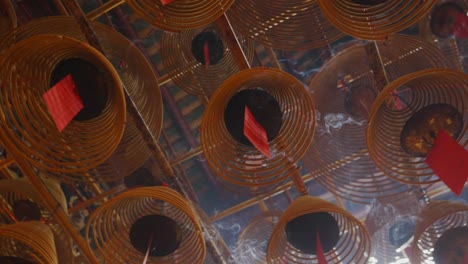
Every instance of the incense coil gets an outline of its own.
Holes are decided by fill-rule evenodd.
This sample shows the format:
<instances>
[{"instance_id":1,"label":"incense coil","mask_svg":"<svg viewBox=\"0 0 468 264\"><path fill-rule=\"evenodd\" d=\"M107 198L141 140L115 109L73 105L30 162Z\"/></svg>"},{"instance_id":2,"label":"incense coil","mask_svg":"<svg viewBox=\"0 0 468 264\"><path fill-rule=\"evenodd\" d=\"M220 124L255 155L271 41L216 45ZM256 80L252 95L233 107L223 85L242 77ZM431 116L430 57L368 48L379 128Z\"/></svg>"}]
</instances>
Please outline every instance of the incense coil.
<instances>
[{"instance_id":1,"label":"incense coil","mask_svg":"<svg viewBox=\"0 0 468 264\"><path fill-rule=\"evenodd\" d=\"M172 80L181 88L188 93L196 95L205 95L210 96L222 83L225 79L240 71L232 54L227 48L228 46L225 39L221 35L221 30L217 29L216 24L212 24L205 27L191 30L186 30L182 31L178 34L164 32L161 38L161 56L165 69ZM194 57L192 50L192 42L198 34L211 31L218 34L225 50L221 60L214 65L209 65L207 68ZM250 63L253 59L254 53L254 48L252 40L240 38L238 39Z\"/></svg>"},{"instance_id":2,"label":"incense coil","mask_svg":"<svg viewBox=\"0 0 468 264\"><path fill-rule=\"evenodd\" d=\"M255 69L244 70L226 80L215 93L210 100L202 119L200 138L202 148L209 165L219 176L221 181L228 185L248 188L254 192L262 192L277 185L295 173L294 165L302 156L312 141L315 125L315 114L312 100L304 85L290 75L280 70L268 68L253 68ZM282 122L281 127L276 137L268 143L271 154L271 160L254 147L246 145L233 138L226 127L223 113L230 99L239 92L259 87L259 91L267 93L278 103L280 109Z\"/></svg>"},{"instance_id":3,"label":"incense coil","mask_svg":"<svg viewBox=\"0 0 468 264\"><path fill-rule=\"evenodd\" d=\"M313 142L303 160L305 166L315 178L317 182L336 195L360 203L370 203L373 198L396 195L407 191L409 186L397 182L387 177L377 169L368 153L365 134L367 117L373 102L382 88L377 83L377 79L371 70L373 61L379 54L371 54L368 50L369 46L356 43L335 55L311 81L309 86L313 93L314 104L318 113L317 127ZM400 76L419 70L436 67L453 67L451 63L437 47L412 36L392 35L388 39L366 45L377 45L388 80L392 81ZM353 109L357 109L363 97L364 111L356 114ZM357 89L357 95L353 93L353 89ZM346 105L350 101L351 108Z\"/></svg>"},{"instance_id":4,"label":"incense coil","mask_svg":"<svg viewBox=\"0 0 468 264\"><path fill-rule=\"evenodd\" d=\"M52 231L53 230L55 246L57 250L57 256L60 263L64 262L73 263L73 255L72 251L71 240L58 223L54 219L54 213L46 209L46 204L43 203L40 195L32 184L24 179L20 179L16 180L0 180L0 196L7 207L13 208L13 214L14 212L16 202L30 201L38 205L41 219L35 219L40 220L47 224ZM41 177L48 190L58 203L56 208L60 207L65 211L69 210L68 209L66 198L61 188L59 183L51 179ZM33 219L17 219L18 216L14 214L12 215L7 214L6 217L11 220L8 222L29 221Z\"/></svg>"},{"instance_id":5,"label":"incense coil","mask_svg":"<svg viewBox=\"0 0 468 264\"><path fill-rule=\"evenodd\" d=\"M104 51L115 68L127 90L154 137L159 138L162 127L163 113L163 106L160 90L155 88L157 84L157 79L152 70L151 66L143 54L130 41L110 27L94 22L92 25ZM137 169L146 161L150 154L145 142L134 123L133 118L127 118L124 134L117 148L110 159L100 166L112 166L120 173L111 172L107 174L100 175L99 179L105 181L112 181L125 176ZM56 17L48 17L35 20L22 26L0 42L0 51L11 46L17 41L41 34L59 34L68 36L86 42L86 37L81 31L79 26L72 17L58 16ZM70 175L69 178L75 181L83 181L83 177Z\"/></svg>"},{"instance_id":6,"label":"incense coil","mask_svg":"<svg viewBox=\"0 0 468 264\"><path fill-rule=\"evenodd\" d=\"M55 35L41 35L21 41L5 52L0 60L5 66L0 73L4 85L2 90L1 125L7 140L16 145L18 151L31 165L57 172L82 171L95 167L106 160L116 148L122 136L125 123L125 102L123 92L119 78L113 67L102 54L85 43L66 37ZM114 89L105 90L108 94L108 99L102 112L96 117L84 122L72 122L60 133L50 115L42 95L50 89L50 77L55 66L60 62L70 58L78 58L91 62L108 74L108 81Z\"/></svg>"},{"instance_id":7,"label":"incense coil","mask_svg":"<svg viewBox=\"0 0 468 264\"><path fill-rule=\"evenodd\" d=\"M275 48L285 50L307 50L324 46L344 36L344 34L332 25L323 13L318 5L317 1L290 1L286 0L276 1L273 3L265 1L245 0L237 0L227 12L227 14L235 30L240 32L245 36L265 45Z\"/></svg>"},{"instance_id":8,"label":"incense coil","mask_svg":"<svg viewBox=\"0 0 468 264\"><path fill-rule=\"evenodd\" d=\"M248 223L239 236L237 243L236 251L234 255L237 264L238 263L261 264L266 263L266 247L269 239L278 220L282 213L278 211L268 211L256 217Z\"/></svg>"},{"instance_id":9,"label":"incense coil","mask_svg":"<svg viewBox=\"0 0 468 264\"><path fill-rule=\"evenodd\" d=\"M27 222L23 223L18 223L10 225L6 225L0 226L0 256L5 256L18 257L35 263L44 264L58 264L56 250L54 246L54 237L49 227L39 222Z\"/></svg>"},{"instance_id":10,"label":"incense coil","mask_svg":"<svg viewBox=\"0 0 468 264\"><path fill-rule=\"evenodd\" d=\"M369 40L382 40L387 36L400 31L412 25L428 14L437 1L435 0L424 1L412 0L388 0L383 3L376 5L362 5L353 3L349 0L317 0L317 1L327 18L338 28L345 33L354 37Z\"/></svg>"},{"instance_id":11,"label":"incense coil","mask_svg":"<svg viewBox=\"0 0 468 264\"><path fill-rule=\"evenodd\" d=\"M303 253L297 250L287 241L285 229L287 223L296 218L303 215L312 213L325 212L329 213L337 220L340 232L340 237L335 247L324 255L329 263L367 263L371 249L371 242L369 234L363 224L351 214L345 210L329 202L310 196L301 196L291 203L279 219L268 244L267 263L312 263L317 260L316 256Z\"/></svg>"},{"instance_id":12,"label":"incense coil","mask_svg":"<svg viewBox=\"0 0 468 264\"><path fill-rule=\"evenodd\" d=\"M194 0L185 0L175 1L164 5L161 1L145 0L126 0L127 4L133 9L133 11L150 24L166 31L178 32L184 29L191 29L198 28L213 22L225 13L224 12L233 4L234 0L218 0L214 1Z\"/></svg>"},{"instance_id":13,"label":"incense coil","mask_svg":"<svg viewBox=\"0 0 468 264\"><path fill-rule=\"evenodd\" d=\"M206 251L203 234L198 218L193 211L189 203L178 192L166 187L146 187L131 190L123 193L113 198L108 202L97 208L90 217L86 230L86 240L91 242L98 253L110 263L142 263L145 255L135 249L132 245L128 235L130 231L130 226L138 219L145 216L154 214L163 215L172 219L183 229L182 241L178 249L169 255L161 257L156 257L150 256L147 263L202 263L205 257Z\"/></svg>"},{"instance_id":14,"label":"incense coil","mask_svg":"<svg viewBox=\"0 0 468 264\"><path fill-rule=\"evenodd\" d=\"M10 31L17 27L18 25L16 13L13 5L11 1L9 0L0 0L0 10L4 11L5 15L6 16L1 16L1 11L0 12L0 36L2 36L6 34Z\"/></svg>"},{"instance_id":15,"label":"incense coil","mask_svg":"<svg viewBox=\"0 0 468 264\"><path fill-rule=\"evenodd\" d=\"M433 259L432 253L437 239L441 237L443 233L450 229L457 227L467 227L468 219L468 205L449 201L431 201L424 207L419 216L415 231L413 242L411 246L412 250L411 259L411 263L426 263L425 261L429 259ZM455 243L455 240L450 242Z\"/></svg>"},{"instance_id":16,"label":"incense coil","mask_svg":"<svg viewBox=\"0 0 468 264\"><path fill-rule=\"evenodd\" d=\"M406 75L394 81L385 87L373 104L367 131L367 144L370 156L378 168L388 176L401 182L413 184L424 184L437 182L439 179L425 162L425 158L409 155L402 147L400 143L400 136L407 121L419 110L427 106L437 104L447 104L453 107L463 115L468 109L466 103L468 99L468 78L465 73L446 69L433 69L420 71ZM400 110L387 108L385 101L392 97L392 92L400 92L406 99L405 107ZM468 120L461 120L461 134L456 139L460 145L466 147L468 143L468 137L467 128Z\"/></svg>"}]
</instances>

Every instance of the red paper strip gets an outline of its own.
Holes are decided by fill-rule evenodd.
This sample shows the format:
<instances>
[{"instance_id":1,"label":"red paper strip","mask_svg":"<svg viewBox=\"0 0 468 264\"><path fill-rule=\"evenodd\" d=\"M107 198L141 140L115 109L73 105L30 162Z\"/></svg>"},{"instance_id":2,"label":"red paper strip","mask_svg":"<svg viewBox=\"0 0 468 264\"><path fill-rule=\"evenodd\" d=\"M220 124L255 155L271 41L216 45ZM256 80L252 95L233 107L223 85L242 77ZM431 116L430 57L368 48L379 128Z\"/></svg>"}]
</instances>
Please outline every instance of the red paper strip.
<instances>
[{"instance_id":1,"label":"red paper strip","mask_svg":"<svg viewBox=\"0 0 468 264\"><path fill-rule=\"evenodd\" d=\"M460 195L468 178L468 151L466 150L444 130L440 129L435 140L433 145L426 158L426 162L434 172L455 194Z\"/></svg>"},{"instance_id":2,"label":"red paper strip","mask_svg":"<svg viewBox=\"0 0 468 264\"><path fill-rule=\"evenodd\" d=\"M468 264L468 253L466 249L465 252L463 264Z\"/></svg>"},{"instance_id":3,"label":"red paper strip","mask_svg":"<svg viewBox=\"0 0 468 264\"><path fill-rule=\"evenodd\" d=\"M210 63L209 49L209 45L208 42L205 42L204 47L204 55L205 63L205 67L207 70Z\"/></svg>"},{"instance_id":4,"label":"red paper strip","mask_svg":"<svg viewBox=\"0 0 468 264\"><path fill-rule=\"evenodd\" d=\"M71 75L69 74L63 79L45 93L43 96L49 111L53 118L59 131L62 132L63 130L71 121L83 108L84 106L80 96L79 95L75 84Z\"/></svg>"},{"instance_id":5,"label":"red paper strip","mask_svg":"<svg viewBox=\"0 0 468 264\"><path fill-rule=\"evenodd\" d=\"M169 184L165 182L162 182L161 186L170 188Z\"/></svg>"},{"instance_id":6,"label":"red paper strip","mask_svg":"<svg viewBox=\"0 0 468 264\"><path fill-rule=\"evenodd\" d=\"M316 241L316 254L318 262L318 264L328 264L328 263L324 254L323 249L321 244L319 232L317 232Z\"/></svg>"},{"instance_id":7,"label":"red paper strip","mask_svg":"<svg viewBox=\"0 0 468 264\"><path fill-rule=\"evenodd\" d=\"M455 25L453 29L453 33L456 37L463 38L468 38L468 17L466 14L462 13L460 14L458 14L455 18Z\"/></svg>"},{"instance_id":8,"label":"red paper strip","mask_svg":"<svg viewBox=\"0 0 468 264\"><path fill-rule=\"evenodd\" d=\"M255 118L248 107L249 106L245 106L244 121L244 134L255 147L261 152L269 158L272 158L269 150L268 141L267 135L265 130L255 119Z\"/></svg>"},{"instance_id":9,"label":"red paper strip","mask_svg":"<svg viewBox=\"0 0 468 264\"><path fill-rule=\"evenodd\" d=\"M172 0L161 0L161 3L164 5L168 4L172 2Z\"/></svg>"}]
</instances>

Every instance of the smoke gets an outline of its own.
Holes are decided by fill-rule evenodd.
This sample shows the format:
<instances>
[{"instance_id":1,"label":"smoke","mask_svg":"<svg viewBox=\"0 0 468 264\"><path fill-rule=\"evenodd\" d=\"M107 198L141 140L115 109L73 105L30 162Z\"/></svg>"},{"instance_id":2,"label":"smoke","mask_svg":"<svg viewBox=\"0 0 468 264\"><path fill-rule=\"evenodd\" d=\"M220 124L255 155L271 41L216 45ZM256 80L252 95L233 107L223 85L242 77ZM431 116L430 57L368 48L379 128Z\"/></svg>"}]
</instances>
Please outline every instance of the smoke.
<instances>
[{"instance_id":1,"label":"smoke","mask_svg":"<svg viewBox=\"0 0 468 264\"><path fill-rule=\"evenodd\" d=\"M230 247L231 252L233 253L231 258L228 259L228 263L235 264L243 264L257 262L265 262L266 256L266 252L268 241L266 240L260 241L256 239L246 239L238 242L236 246Z\"/></svg>"},{"instance_id":2,"label":"smoke","mask_svg":"<svg viewBox=\"0 0 468 264\"><path fill-rule=\"evenodd\" d=\"M343 113L328 113L323 116L323 122L321 122L321 113L318 111L316 111L317 123L317 130L321 136L326 133L330 134L334 131L339 130L346 125L357 125L359 126L367 124L367 120L357 121L353 119L350 115Z\"/></svg>"}]
</instances>

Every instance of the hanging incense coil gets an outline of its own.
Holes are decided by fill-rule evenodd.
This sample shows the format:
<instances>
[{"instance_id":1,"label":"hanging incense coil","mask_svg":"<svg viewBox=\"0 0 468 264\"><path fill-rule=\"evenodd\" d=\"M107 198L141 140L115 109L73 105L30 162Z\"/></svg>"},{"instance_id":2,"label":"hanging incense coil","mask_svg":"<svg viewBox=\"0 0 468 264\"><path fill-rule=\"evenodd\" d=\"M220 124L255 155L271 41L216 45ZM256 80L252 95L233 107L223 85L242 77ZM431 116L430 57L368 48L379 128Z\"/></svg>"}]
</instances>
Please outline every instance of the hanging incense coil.
<instances>
[{"instance_id":1,"label":"hanging incense coil","mask_svg":"<svg viewBox=\"0 0 468 264\"><path fill-rule=\"evenodd\" d=\"M0 180L0 196L5 206L11 208L12 215L7 214L7 217L11 219L9 222L40 221L47 223L54 235L55 246L57 250L57 257L60 262L73 263L73 255L72 251L71 240L58 223L54 219L54 212L51 212L47 209L35 187L29 181L22 179L17 180ZM56 200L61 208L66 211L68 207L66 199L59 182L41 176L43 181L50 193Z\"/></svg>"},{"instance_id":2,"label":"hanging incense coil","mask_svg":"<svg viewBox=\"0 0 468 264\"><path fill-rule=\"evenodd\" d=\"M178 192L166 187L146 187L131 190L121 194L96 209L90 217L86 231L86 240L91 242L98 252L108 263L142 263L145 257L145 252L151 247L147 263L203 263L205 255L205 242L199 221L188 202ZM160 224L155 226L155 222ZM162 242L161 237L165 238ZM151 239L154 234L154 240Z\"/></svg>"},{"instance_id":3,"label":"hanging incense coil","mask_svg":"<svg viewBox=\"0 0 468 264\"><path fill-rule=\"evenodd\" d=\"M237 263L262 264L266 263L266 252L269 239L278 220L282 213L278 211L268 211L256 217L248 223L239 236L234 257Z\"/></svg>"},{"instance_id":4,"label":"hanging incense coil","mask_svg":"<svg viewBox=\"0 0 468 264\"><path fill-rule=\"evenodd\" d=\"M211 23L223 15L226 10L231 6L234 0L218 0L214 1L194 0L186 0L174 1L167 4L162 4L162 1L146 0L126 0L127 4L132 8L134 12L149 23L165 31L178 32L184 29L192 29L201 27Z\"/></svg>"},{"instance_id":5,"label":"hanging incense coil","mask_svg":"<svg viewBox=\"0 0 468 264\"><path fill-rule=\"evenodd\" d=\"M54 239L53 234L49 227L39 222L27 222L21 223L0 226L0 260L12 260L12 257L25 261L27 261L23 263L54 264L58 264L57 255L54 245ZM15 263L22 263L24 262L12 262Z\"/></svg>"},{"instance_id":6,"label":"hanging incense coil","mask_svg":"<svg viewBox=\"0 0 468 264\"><path fill-rule=\"evenodd\" d=\"M324 46L344 36L344 34L332 25L323 13L318 5L317 1L290 1L286 0L276 1L273 5L271 2L250 0L237 0L227 12L229 19L232 23L235 30L240 32L245 36L265 45L275 48L285 50L307 50Z\"/></svg>"},{"instance_id":7,"label":"hanging incense coil","mask_svg":"<svg viewBox=\"0 0 468 264\"><path fill-rule=\"evenodd\" d=\"M9 0L0 0L0 36L2 36L17 27L18 24L15 10L13 5L11 1Z\"/></svg>"},{"instance_id":8,"label":"hanging incense coil","mask_svg":"<svg viewBox=\"0 0 468 264\"><path fill-rule=\"evenodd\" d=\"M280 183L296 172L294 165L302 156L310 144L313 136L315 125L315 114L312 100L304 85L290 75L277 69L261 68L256 68L242 71L226 80L214 94L203 116L201 128L201 145L209 165L220 177L221 182L231 185L249 189L254 192L261 192ZM271 158L268 158L253 146L251 142L244 136L244 113L245 106L249 107L254 117L265 130L267 137Z\"/></svg>"},{"instance_id":9,"label":"hanging incense coil","mask_svg":"<svg viewBox=\"0 0 468 264\"><path fill-rule=\"evenodd\" d=\"M163 106L160 91L157 87L157 80L150 65L142 53L127 39L113 29L99 23L91 23L106 54L116 69L123 83L154 137L159 138L162 127L162 118ZM128 118L122 140L110 159L100 166L113 167L112 171L99 169L101 171L108 171L107 175L100 172L99 180L112 181L122 178L141 166L149 158L150 153L132 118ZM17 41L39 34L59 34L68 36L86 42L86 37L81 31L79 26L72 17L57 16L38 19L20 27L7 38L3 39L0 43L0 50L9 47ZM82 181L84 177L68 175L70 179Z\"/></svg>"},{"instance_id":10,"label":"hanging incense coil","mask_svg":"<svg viewBox=\"0 0 468 264\"><path fill-rule=\"evenodd\" d=\"M434 260L431 263L463 263L464 256L466 256L468 247L468 205L449 201L432 201L424 207L419 216L415 231L413 242L411 246L412 250L411 259L411 263L427 263L426 260Z\"/></svg>"},{"instance_id":11,"label":"hanging incense coil","mask_svg":"<svg viewBox=\"0 0 468 264\"><path fill-rule=\"evenodd\" d=\"M31 164L37 167L61 172L74 171L84 171L100 164L110 156L119 143L123 133L125 122L125 102L123 92L119 78L113 67L102 54L85 43L66 37L55 35L42 35L29 38L18 43L4 53L0 60L3 66L0 75L4 84L1 99L1 125L5 137L2 141L9 140L17 149L19 154ZM72 70L76 73L75 81L83 99L83 104L89 106L80 111L73 121L60 133L57 128L42 97L44 93L51 88L51 82L59 81L62 75ZM95 75L99 84L103 84L96 92L108 96L95 98L88 85L81 85L92 81ZM92 70L96 74L83 79L77 78L86 71ZM81 86L85 91L80 90Z\"/></svg>"},{"instance_id":12,"label":"hanging incense coil","mask_svg":"<svg viewBox=\"0 0 468 264\"><path fill-rule=\"evenodd\" d=\"M393 179L406 183L417 184L435 183L439 180L425 162L425 157L430 149L439 130L444 129L463 146L468 145L467 120L463 120L463 115L467 110L466 102L468 98L468 78L465 73L446 69L430 69L408 74L394 81L385 87L373 104L367 134L367 143L370 156L380 170ZM405 104L401 109L389 108L386 103L395 98L396 93Z\"/></svg>"},{"instance_id":13,"label":"hanging incense coil","mask_svg":"<svg viewBox=\"0 0 468 264\"><path fill-rule=\"evenodd\" d=\"M324 66L322 71L316 74L309 84L317 111L317 131L311 146L303 159L305 166L315 178L317 182L336 195L360 203L370 203L373 198L396 195L407 191L409 186L397 182L389 178L379 171L369 156L367 148L365 135L367 119L371 110L372 104L382 88L377 83L378 79L372 70L372 62L382 66L377 54L369 53L368 46L357 43L339 53ZM389 82L410 72L435 67L452 67L452 65L435 46L411 36L393 35L386 40L373 43L366 45L377 45L383 63L383 67Z\"/></svg>"},{"instance_id":14,"label":"hanging incense coil","mask_svg":"<svg viewBox=\"0 0 468 264\"><path fill-rule=\"evenodd\" d=\"M185 30L177 34L167 32L163 33L161 40L161 56L165 69L172 80L185 91L191 94L210 96L222 83L226 79L239 71L239 69L231 52L227 49L228 45L215 24L212 24L205 27L191 30ZM253 42L248 39L239 38L242 48L245 52L250 63L253 60L254 52ZM208 62L209 66L206 66L204 48L204 44L208 45L207 49L209 58Z\"/></svg>"},{"instance_id":15,"label":"hanging incense coil","mask_svg":"<svg viewBox=\"0 0 468 264\"><path fill-rule=\"evenodd\" d=\"M379 198L372 204L365 222L367 228L372 239L372 252L371 256L375 258L380 262L389 263L399 258L404 258L403 250L411 243L415 228L416 220L416 216L420 213L421 209L419 203L419 199L420 193L416 192L408 192L398 195L398 198L393 197L389 198Z\"/></svg>"},{"instance_id":16,"label":"hanging incense coil","mask_svg":"<svg viewBox=\"0 0 468 264\"><path fill-rule=\"evenodd\" d=\"M443 39L453 36L454 23L456 15L465 14L467 8L466 5L468 4L463 1L465 0L453 0L449 1L440 1L431 11L429 15L428 23L424 24L427 26L426 30L430 31L435 37Z\"/></svg>"},{"instance_id":17,"label":"hanging incense coil","mask_svg":"<svg viewBox=\"0 0 468 264\"><path fill-rule=\"evenodd\" d=\"M310 196L301 196L294 201L283 213L274 229L268 245L267 263L312 263L317 260L316 250L317 233L319 229L323 234L319 234L321 243L325 257L329 263L368 263L367 260L370 254L371 246L370 237L366 229L359 220L355 218L352 214L341 208L329 202ZM301 236L303 240L298 240L288 232L301 233L305 234L305 238ZM298 249L299 246L304 247L303 251ZM293 229L288 227L293 224ZM310 250L309 254L304 250ZM330 238L335 235L339 236Z\"/></svg>"},{"instance_id":18,"label":"hanging incense coil","mask_svg":"<svg viewBox=\"0 0 468 264\"><path fill-rule=\"evenodd\" d=\"M437 1L435 0L422 1L416 0L401 0L367 1L369 3L362 3L366 1L346 0L316 0L326 16L336 27L345 33L354 37L369 40L382 40L387 36L399 32L412 25L428 14Z\"/></svg>"}]
</instances>

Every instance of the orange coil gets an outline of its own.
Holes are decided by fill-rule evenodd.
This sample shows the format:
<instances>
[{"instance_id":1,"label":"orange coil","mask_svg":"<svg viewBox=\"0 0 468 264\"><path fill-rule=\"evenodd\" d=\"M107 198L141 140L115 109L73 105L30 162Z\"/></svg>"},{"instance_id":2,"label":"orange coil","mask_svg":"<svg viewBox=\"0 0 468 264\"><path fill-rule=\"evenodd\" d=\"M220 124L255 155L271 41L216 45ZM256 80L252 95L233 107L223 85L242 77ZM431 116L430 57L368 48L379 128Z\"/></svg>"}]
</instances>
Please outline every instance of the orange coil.
<instances>
[{"instance_id":1,"label":"orange coil","mask_svg":"<svg viewBox=\"0 0 468 264\"><path fill-rule=\"evenodd\" d=\"M371 239L366 229L360 221L347 211L329 202L310 196L301 196L294 201L283 213L274 229L268 245L267 263L271 264L276 263L314 263L318 261L316 255L306 254L294 248L287 240L285 229L287 223L296 218L306 214L325 212L330 213L338 223L340 236L338 241L331 251L324 253L328 263L353 263L362 264L366 263L370 255L371 247Z\"/></svg>"},{"instance_id":2,"label":"orange coil","mask_svg":"<svg viewBox=\"0 0 468 264\"><path fill-rule=\"evenodd\" d=\"M411 36L393 35L382 41L378 41L365 45L376 45L383 61L378 60L379 54L370 54L366 51L368 47L359 43L353 45L340 52L325 65L321 72L317 73L308 85L312 91L318 118L316 132L311 146L303 159L306 167L313 175L317 175L316 180L328 190L346 199L361 203L369 203L374 198L395 195L407 191L409 187L392 180L379 171L369 156L365 138L366 121L374 101L382 87L378 86L370 62L376 56L378 62L383 68L389 81L414 71L437 67L453 67L451 62L433 45Z\"/></svg>"},{"instance_id":3,"label":"orange coil","mask_svg":"<svg viewBox=\"0 0 468 264\"><path fill-rule=\"evenodd\" d=\"M154 88L158 83L150 65L143 54L126 38L111 28L99 23L92 23L93 27L107 56L116 69L122 81L155 138L159 138L162 125L162 98L159 89ZM112 181L129 174L139 167L146 161L150 154L142 137L132 119L128 119L126 125L123 137L114 153L102 166L113 166L115 170L100 175L99 179L105 181ZM59 34L68 36L86 42L86 37L80 30L79 26L73 18L61 16L37 19L22 26L0 42L0 51L13 45L18 41L40 34ZM68 175L68 179L82 181L84 177Z\"/></svg>"},{"instance_id":4,"label":"orange coil","mask_svg":"<svg viewBox=\"0 0 468 264\"><path fill-rule=\"evenodd\" d=\"M352 0L317 0L317 1L324 13L335 26L345 33L354 37L369 40L382 40L387 36L400 31L412 25L428 14L437 1L435 0L422 1L416 0L388 0L383 3L375 5L362 5L353 3Z\"/></svg>"},{"instance_id":5,"label":"orange coil","mask_svg":"<svg viewBox=\"0 0 468 264\"><path fill-rule=\"evenodd\" d=\"M304 85L290 75L277 69L261 68L255 68L242 71L226 80L215 93L212 97L203 116L201 128L201 144L208 163L213 170L220 176L220 180L231 185L250 188L250 191L261 192L276 185L285 180L297 171L292 167L302 156L309 146L313 137L315 125L315 115L312 100ZM238 142L232 137L225 124L224 111L230 99L239 92L252 88L259 88L259 90L270 94L278 102L282 116L282 125L276 137L268 143L272 156L270 160L255 148Z\"/></svg>"},{"instance_id":6,"label":"orange coil","mask_svg":"<svg viewBox=\"0 0 468 264\"><path fill-rule=\"evenodd\" d=\"M468 99L468 76L461 72L445 69L430 69L408 74L394 81L385 87L373 104L367 131L367 144L370 156L378 168L388 176L401 182L413 184L425 184L439 181L427 164L424 157L414 157L405 152L400 143L400 136L407 121L417 111L427 106L441 103L450 105L455 108L463 115L468 109L466 103ZM405 108L401 109L389 108L386 103L393 96L392 92L399 93L406 98ZM467 122L466 118L462 121L462 130L457 140L460 145L466 147L468 143Z\"/></svg>"},{"instance_id":7,"label":"orange coil","mask_svg":"<svg viewBox=\"0 0 468 264\"><path fill-rule=\"evenodd\" d=\"M33 263L44 264L58 264L57 255L54 245L54 237L49 227L39 222L30 222L20 223L0 226L0 257L16 257Z\"/></svg>"},{"instance_id":8,"label":"orange coil","mask_svg":"<svg viewBox=\"0 0 468 264\"><path fill-rule=\"evenodd\" d=\"M120 194L96 209L90 217L86 230L86 240L93 244L89 246L95 247L98 254L109 263L118 263L141 264L146 256L133 246L129 235L132 226L137 220L149 215L162 215L175 221L181 230L182 241L177 249L171 254L164 256L150 256L147 263L158 263L162 264L177 263L191 263L198 264L203 263L206 254L205 243L201 226L189 203L178 192L166 187L146 187L131 190Z\"/></svg>"},{"instance_id":9,"label":"orange coil","mask_svg":"<svg viewBox=\"0 0 468 264\"><path fill-rule=\"evenodd\" d=\"M411 246L412 251L411 258L411 263L434 263L433 259L434 246L439 238L448 230L458 227L463 227L467 228L468 218L468 205L449 201L431 201L422 211L419 216L414 235L413 242ZM467 239L465 230L464 244L460 245L458 239L453 239L449 242L444 244L449 248L452 247L456 249L459 248L466 254ZM441 252L443 255L449 252ZM436 263L448 263L443 261ZM459 262L452 262L455 263L462 263L461 261Z\"/></svg>"},{"instance_id":10,"label":"orange coil","mask_svg":"<svg viewBox=\"0 0 468 264\"><path fill-rule=\"evenodd\" d=\"M243 35L267 46L284 50L305 50L324 46L344 36L345 35L331 24L321 10L316 0L311 1L285 0L275 1L237 0L227 12L235 30L241 32Z\"/></svg>"},{"instance_id":11,"label":"orange coil","mask_svg":"<svg viewBox=\"0 0 468 264\"><path fill-rule=\"evenodd\" d=\"M92 25L103 49L119 75L121 80L149 128L155 138L159 138L162 127L163 111L162 97L159 89L154 89L157 84L157 79L152 70L151 66L143 54L126 38L112 28L99 23L95 22ZM109 160L105 161L101 166L114 168L115 170L105 172L100 168L101 175L97 176L101 181L112 181L126 176L142 165L149 158L150 152L134 123L133 119L129 118L126 124L123 136L117 148ZM79 26L72 17L56 16L34 20L22 26L0 41L0 50L6 49L21 40L40 34L60 34L86 42L86 37L81 31ZM67 175L68 180L83 181L83 177L79 175ZM65 175L58 175L59 178Z\"/></svg>"},{"instance_id":12,"label":"orange coil","mask_svg":"<svg viewBox=\"0 0 468 264\"><path fill-rule=\"evenodd\" d=\"M1 125L7 138L1 139L13 141L20 154L33 165L38 167L62 172L73 171L83 171L95 167L107 159L116 148L122 136L125 123L125 102L123 92L119 78L113 67L102 54L85 43L66 37L55 35L42 35L29 38L18 43L4 53L0 60L3 66L0 75L3 84L1 100ZM44 93L50 89L50 76L56 65L60 62L70 58L79 58L90 62L108 74L106 84L108 99L102 112L96 117L84 122L73 121L60 134L53 120L42 97Z\"/></svg>"},{"instance_id":13,"label":"orange coil","mask_svg":"<svg viewBox=\"0 0 468 264\"><path fill-rule=\"evenodd\" d=\"M53 230L55 246L57 250L57 256L60 263L64 262L72 264L73 260L71 240L61 227L54 219L53 212L48 211L45 204L40 197L40 195L31 183L24 179L20 179L18 180L0 180L0 192L1 200L5 202L5 206L12 208L13 216L7 215L5 216L11 219L11 222L38 220L45 221L52 231ZM65 212L68 207L65 195L64 194L60 187L60 183L56 181L42 177L44 183L52 195L57 200L59 208L60 206ZM15 214L15 210L21 214L26 213L25 215L21 216ZM42 219L32 219L35 217L39 217ZM35 204L31 209L31 203ZM26 219L22 219L19 217L26 217ZM35 209L39 211L34 212Z\"/></svg>"},{"instance_id":14,"label":"orange coil","mask_svg":"<svg viewBox=\"0 0 468 264\"><path fill-rule=\"evenodd\" d=\"M134 12L140 16L149 23L157 27L166 31L178 32L184 29L192 29L204 26L213 22L221 16L232 4L235 0L217 0L213 1L197 0L179 0L163 5L161 1L147 0L126 0L127 4L132 8Z\"/></svg>"},{"instance_id":15,"label":"orange coil","mask_svg":"<svg viewBox=\"0 0 468 264\"><path fill-rule=\"evenodd\" d=\"M181 88L188 93L196 95L205 95L210 96L222 83L225 79L238 72L239 69L232 54L227 48L228 46L220 31L214 23L205 27L191 30L185 30L178 34L175 34L167 32L163 33L161 40L161 57L166 71L173 81ZM219 62L213 65L206 67L195 58L192 51L192 42L198 35L207 32L217 34L222 42L224 49L224 54ZM250 62L253 60L254 52L253 42L249 39L243 39L242 36L239 40Z\"/></svg>"}]
</instances>

